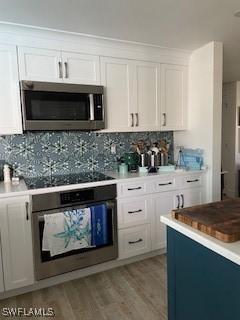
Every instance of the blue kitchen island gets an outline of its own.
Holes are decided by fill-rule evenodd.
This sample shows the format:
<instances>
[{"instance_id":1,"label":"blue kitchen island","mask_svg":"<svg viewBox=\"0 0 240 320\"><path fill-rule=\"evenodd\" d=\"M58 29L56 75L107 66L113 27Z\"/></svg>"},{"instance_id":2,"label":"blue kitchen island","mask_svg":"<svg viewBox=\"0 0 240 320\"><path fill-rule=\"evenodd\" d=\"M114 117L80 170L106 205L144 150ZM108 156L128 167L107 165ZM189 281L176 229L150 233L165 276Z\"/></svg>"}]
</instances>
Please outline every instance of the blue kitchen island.
<instances>
[{"instance_id":1,"label":"blue kitchen island","mask_svg":"<svg viewBox=\"0 0 240 320\"><path fill-rule=\"evenodd\" d=\"M240 320L240 241L233 243L224 243L176 220L171 215L160 218L162 222L167 225L167 252L168 274L168 320Z\"/></svg>"}]
</instances>

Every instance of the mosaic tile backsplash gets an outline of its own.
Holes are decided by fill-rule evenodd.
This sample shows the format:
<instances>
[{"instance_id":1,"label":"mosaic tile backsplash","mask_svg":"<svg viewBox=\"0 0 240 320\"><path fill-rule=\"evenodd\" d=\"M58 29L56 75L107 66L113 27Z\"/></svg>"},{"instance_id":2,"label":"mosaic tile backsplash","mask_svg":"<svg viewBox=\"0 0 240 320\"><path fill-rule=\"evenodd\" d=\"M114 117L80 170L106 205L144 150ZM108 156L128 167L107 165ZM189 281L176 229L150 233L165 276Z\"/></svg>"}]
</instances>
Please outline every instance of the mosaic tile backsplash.
<instances>
[{"instance_id":1,"label":"mosaic tile backsplash","mask_svg":"<svg viewBox=\"0 0 240 320\"><path fill-rule=\"evenodd\" d=\"M141 139L148 141L154 142L160 139L165 139L170 145L170 152L169 154L170 162L173 161L173 132L150 132L128 133L109 133L87 132L70 132L41 132L33 133L29 132L22 135L0 136L0 159L5 161L13 166L17 174L28 177L47 176L51 174L65 174L95 171L116 170L117 166L117 158L121 157L125 152L131 151L131 144ZM111 154L111 146L116 144L116 155Z\"/></svg>"}]
</instances>

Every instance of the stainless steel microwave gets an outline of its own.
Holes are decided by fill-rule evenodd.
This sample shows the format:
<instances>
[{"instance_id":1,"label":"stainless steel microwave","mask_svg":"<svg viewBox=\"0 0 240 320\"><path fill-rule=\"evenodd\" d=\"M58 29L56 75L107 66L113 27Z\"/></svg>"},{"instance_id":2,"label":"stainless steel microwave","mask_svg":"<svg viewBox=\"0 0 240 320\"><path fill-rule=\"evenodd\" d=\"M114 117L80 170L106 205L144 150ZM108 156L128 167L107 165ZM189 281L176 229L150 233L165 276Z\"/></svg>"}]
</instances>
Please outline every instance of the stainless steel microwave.
<instances>
[{"instance_id":1,"label":"stainless steel microwave","mask_svg":"<svg viewBox=\"0 0 240 320\"><path fill-rule=\"evenodd\" d=\"M103 86L69 84L44 82L26 81L20 81L22 109L23 125L24 130L97 130L105 128L104 116L103 93Z\"/></svg>"}]
</instances>

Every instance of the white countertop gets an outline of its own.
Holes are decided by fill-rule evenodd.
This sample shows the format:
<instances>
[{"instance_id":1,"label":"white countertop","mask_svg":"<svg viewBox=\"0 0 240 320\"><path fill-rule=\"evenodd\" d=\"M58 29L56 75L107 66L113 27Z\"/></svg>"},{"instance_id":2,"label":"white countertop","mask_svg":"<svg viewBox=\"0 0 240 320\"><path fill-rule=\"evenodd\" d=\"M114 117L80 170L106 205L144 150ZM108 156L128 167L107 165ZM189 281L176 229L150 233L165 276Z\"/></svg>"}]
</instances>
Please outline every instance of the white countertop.
<instances>
[{"instance_id":1,"label":"white countertop","mask_svg":"<svg viewBox=\"0 0 240 320\"><path fill-rule=\"evenodd\" d=\"M232 243L226 243L218 240L213 237L207 235L202 232L195 229L185 224L180 222L175 219L169 213L169 215L161 217L161 222L174 229L184 235L204 246L209 249L229 260L239 265L240 265L240 241Z\"/></svg>"},{"instance_id":2,"label":"white countertop","mask_svg":"<svg viewBox=\"0 0 240 320\"><path fill-rule=\"evenodd\" d=\"M3 198L13 197L27 195L41 194L45 193L62 191L79 189L88 188L107 185L116 184L122 182L128 182L132 180L132 179L151 178L163 177L175 175L197 174L205 172L203 171L174 171L170 172L150 173L152 174L144 173L128 173L124 175L118 173L118 172L109 171L104 173L114 178L114 180L110 180L93 182L84 183L67 185L45 188L28 190L26 185L23 179L21 180L19 185L13 185L9 183L0 182L0 199Z\"/></svg>"},{"instance_id":3,"label":"white countertop","mask_svg":"<svg viewBox=\"0 0 240 320\"><path fill-rule=\"evenodd\" d=\"M125 174L121 174L118 172L114 172L112 171L106 172L106 174L114 178L119 182L126 182L123 180L126 180L136 178L140 179L151 178L165 177L172 176L178 176L196 174L200 174L206 172L206 170L197 170L193 171L179 170L174 170L176 171L171 171L152 173L138 173L140 172L135 173L131 173L129 172Z\"/></svg>"}]
</instances>

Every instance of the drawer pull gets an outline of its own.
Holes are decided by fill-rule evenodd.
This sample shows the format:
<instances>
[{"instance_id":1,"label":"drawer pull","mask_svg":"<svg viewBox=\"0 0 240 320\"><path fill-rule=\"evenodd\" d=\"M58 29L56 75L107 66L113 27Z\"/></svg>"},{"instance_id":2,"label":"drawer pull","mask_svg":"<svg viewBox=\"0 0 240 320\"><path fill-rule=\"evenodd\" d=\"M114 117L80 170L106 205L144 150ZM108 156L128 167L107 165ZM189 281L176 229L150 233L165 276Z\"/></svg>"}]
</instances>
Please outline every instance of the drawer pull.
<instances>
[{"instance_id":1,"label":"drawer pull","mask_svg":"<svg viewBox=\"0 0 240 320\"><path fill-rule=\"evenodd\" d=\"M181 208L184 208L184 195L183 194L179 195L181 196L182 202Z\"/></svg>"},{"instance_id":2,"label":"drawer pull","mask_svg":"<svg viewBox=\"0 0 240 320\"><path fill-rule=\"evenodd\" d=\"M198 182L199 180L200 179L195 179L193 180L187 180L187 184L188 183Z\"/></svg>"},{"instance_id":3,"label":"drawer pull","mask_svg":"<svg viewBox=\"0 0 240 320\"><path fill-rule=\"evenodd\" d=\"M178 210L180 207L180 196L178 195L176 196L178 201L177 208Z\"/></svg>"},{"instance_id":4,"label":"drawer pull","mask_svg":"<svg viewBox=\"0 0 240 320\"><path fill-rule=\"evenodd\" d=\"M139 239L135 241L130 241L127 243L132 244L139 243L143 241L143 239L139 238L141 239Z\"/></svg>"},{"instance_id":5,"label":"drawer pull","mask_svg":"<svg viewBox=\"0 0 240 320\"><path fill-rule=\"evenodd\" d=\"M172 185L174 183L171 182L167 182L169 183L160 183L159 186Z\"/></svg>"},{"instance_id":6,"label":"drawer pull","mask_svg":"<svg viewBox=\"0 0 240 320\"><path fill-rule=\"evenodd\" d=\"M25 202L26 218L27 222L29 219L29 203L27 202Z\"/></svg>"},{"instance_id":7,"label":"drawer pull","mask_svg":"<svg viewBox=\"0 0 240 320\"><path fill-rule=\"evenodd\" d=\"M139 190L143 188L141 187L138 187L134 188L128 188L128 191Z\"/></svg>"},{"instance_id":8,"label":"drawer pull","mask_svg":"<svg viewBox=\"0 0 240 320\"><path fill-rule=\"evenodd\" d=\"M128 211L129 214L138 213L142 212L142 209L140 209L138 210L132 211Z\"/></svg>"}]
</instances>

